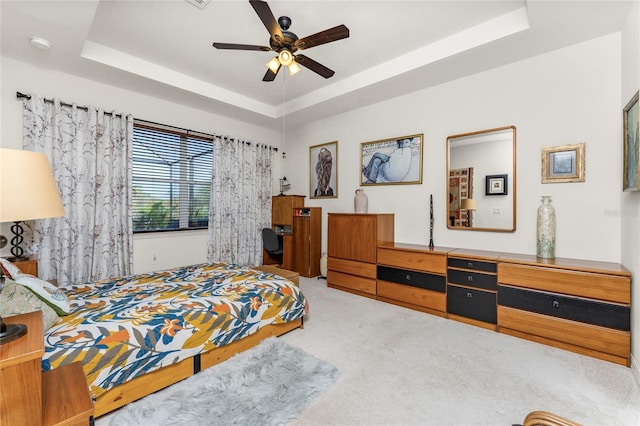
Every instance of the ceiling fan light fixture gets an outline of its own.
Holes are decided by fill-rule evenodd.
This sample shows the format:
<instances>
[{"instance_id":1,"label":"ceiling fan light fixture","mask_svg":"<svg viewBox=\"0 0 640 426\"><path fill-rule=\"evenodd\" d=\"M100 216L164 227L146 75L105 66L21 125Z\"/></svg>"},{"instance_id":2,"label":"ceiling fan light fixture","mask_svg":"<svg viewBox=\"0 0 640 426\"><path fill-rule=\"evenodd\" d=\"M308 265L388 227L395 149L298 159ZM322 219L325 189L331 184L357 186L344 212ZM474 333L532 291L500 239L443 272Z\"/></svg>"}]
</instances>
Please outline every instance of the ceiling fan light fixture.
<instances>
[{"instance_id":1,"label":"ceiling fan light fixture","mask_svg":"<svg viewBox=\"0 0 640 426\"><path fill-rule=\"evenodd\" d=\"M292 76L301 71L301 68L299 64L294 60L294 61L292 61L288 68L289 68L290 76Z\"/></svg>"},{"instance_id":2,"label":"ceiling fan light fixture","mask_svg":"<svg viewBox=\"0 0 640 426\"><path fill-rule=\"evenodd\" d=\"M266 65L273 73L277 73L280 67L280 63L278 59L278 57L275 57L269 61Z\"/></svg>"},{"instance_id":3,"label":"ceiling fan light fixture","mask_svg":"<svg viewBox=\"0 0 640 426\"><path fill-rule=\"evenodd\" d=\"M280 63L285 66L289 66L293 61L293 57L292 53L288 50L285 49L279 52L278 58Z\"/></svg>"}]
</instances>

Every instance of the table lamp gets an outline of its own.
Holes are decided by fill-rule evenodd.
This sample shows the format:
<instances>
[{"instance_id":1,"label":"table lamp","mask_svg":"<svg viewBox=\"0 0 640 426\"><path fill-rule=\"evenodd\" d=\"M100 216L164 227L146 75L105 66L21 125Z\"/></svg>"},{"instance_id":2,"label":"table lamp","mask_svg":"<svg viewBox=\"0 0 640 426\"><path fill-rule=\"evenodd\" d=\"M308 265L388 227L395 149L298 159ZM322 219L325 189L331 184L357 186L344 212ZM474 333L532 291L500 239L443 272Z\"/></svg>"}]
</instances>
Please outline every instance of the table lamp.
<instances>
[{"instance_id":1,"label":"table lamp","mask_svg":"<svg viewBox=\"0 0 640 426\"><path fill-rule=\"evenodd\" d=\"M11 241L12 246L11 251L12 257L7 260L13 261L27 259L21 246L23 229L19 221L40 219L64 216L65 212L62 203L54 177L47 158L43 153L22 150L0 149L0 222L13 222L11 229L14 235ZM22 324L5 324L0 315L0 345L7 343L20 337L26 333L26 326ZM0 277L0 294L4 283L4 277Z\"/></svg>"},{"instance_id":2,"label":"table lamp","mask_svg":"<svg viewBox=\"0 0 640 426\"><path fill-rule=\"evenodd\" d=\"M290 187L291 186L286 177L282 177L284 178L280 179L280 193L279 195L283 196L285 191L286 192Z\"/></svg>"},{"instance_id":3,"label":"table lamp","mask_svg":"<svg viewBox=\"0 0 640 426\"><path fill-rule=\"evenodd\" d=\"M462 199L461 201L460 208L464 210L467 210L467 216L466 227L471 227L472 220L471 218L472 212L476 210L476 206L475 201L476 200L468 198L466 199Z\"/></svg>"}]
</instances>

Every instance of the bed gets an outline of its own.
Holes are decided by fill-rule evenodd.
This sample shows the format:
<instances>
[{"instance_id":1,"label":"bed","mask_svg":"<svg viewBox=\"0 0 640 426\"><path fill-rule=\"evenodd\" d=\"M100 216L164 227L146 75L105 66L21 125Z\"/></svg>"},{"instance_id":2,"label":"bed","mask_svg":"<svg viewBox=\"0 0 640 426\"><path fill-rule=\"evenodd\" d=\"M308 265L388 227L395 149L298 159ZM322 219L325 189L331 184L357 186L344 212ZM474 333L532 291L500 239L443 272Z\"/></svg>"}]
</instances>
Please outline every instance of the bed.
<instances>
[{"instance_id":1,"label":"bed","mask_svg":"<svg viewBox=\"0 0 640 426\"><path fill-rule=\"evenodd\" d=\"M62 289L69 299L70 312L45 332L45 353L42 359L44 371L81 360L95 402L96 418L102 415L183 379L255 345L265 338L280 335L302 326L302 318L305 313L306 300L296 285L279 276L226 263L206 263L163 271L86 284L67 286Z\"/></svg>"}]
</instances>

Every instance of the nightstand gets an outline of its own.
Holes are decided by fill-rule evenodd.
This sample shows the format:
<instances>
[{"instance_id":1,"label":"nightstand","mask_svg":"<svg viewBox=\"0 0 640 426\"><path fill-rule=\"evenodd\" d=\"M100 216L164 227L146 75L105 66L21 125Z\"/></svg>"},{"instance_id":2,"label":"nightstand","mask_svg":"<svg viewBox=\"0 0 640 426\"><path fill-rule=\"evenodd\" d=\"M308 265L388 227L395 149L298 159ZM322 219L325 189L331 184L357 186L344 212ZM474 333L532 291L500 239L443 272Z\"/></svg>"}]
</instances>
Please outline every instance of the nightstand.
<instances>
[{"instance_id":1,"label":"nightstand","mask_svg":"<svg viewBox=\"0 0 640 426\"><path fill-rule=\"evenodd\" d=\"M16 267L20 269L23 273L32 275L38 277L38 263L36 255L32 255L26 260L16 261L12 262Z\"/></svg>"},{"instance_id":2,"label":"nightstand","mask_svg":"<svg viewBox=\"0 0 640 426\"><path fill-rule=\"evenodd\" d=\"M94 408L89 391L86 378L80 361L42 373L41 358L44 352L42 321L42 311L35 312L3 318L8 324L17 323L26 324L28 329L25 336L3 345L0 356L0 424L15 425L88 425L94 413Z\"/></svg>"}]
</instances>

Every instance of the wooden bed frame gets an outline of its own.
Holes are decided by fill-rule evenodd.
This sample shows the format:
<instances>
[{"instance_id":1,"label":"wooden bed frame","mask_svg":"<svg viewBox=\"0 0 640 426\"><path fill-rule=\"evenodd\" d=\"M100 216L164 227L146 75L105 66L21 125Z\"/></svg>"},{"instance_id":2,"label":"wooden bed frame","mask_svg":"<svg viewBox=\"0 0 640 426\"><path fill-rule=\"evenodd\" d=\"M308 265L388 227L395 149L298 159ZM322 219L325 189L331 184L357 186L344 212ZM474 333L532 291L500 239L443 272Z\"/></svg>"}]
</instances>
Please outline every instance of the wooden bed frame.
<instances>
[{"instance_id":1,"label":"wooden bed frame","mask_svg":"<svg viewBox=\"0 0 640 426\"><path fill-rule=\"evenodd\" d=\"M219 347L180 362L141 376L117 386L102 394L94 401L95 409L95 417L99 417L150 394L176 383L205 369L228 359L234 355L244 351L256 345L266 338L282 335L294 329L303 327L303 320L302 318L283 324L274 324L263 327L258 332L227 345Z\"/></svg>"}]
</instances>

